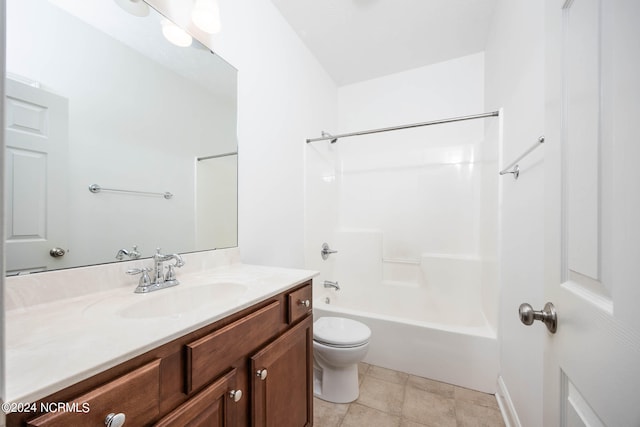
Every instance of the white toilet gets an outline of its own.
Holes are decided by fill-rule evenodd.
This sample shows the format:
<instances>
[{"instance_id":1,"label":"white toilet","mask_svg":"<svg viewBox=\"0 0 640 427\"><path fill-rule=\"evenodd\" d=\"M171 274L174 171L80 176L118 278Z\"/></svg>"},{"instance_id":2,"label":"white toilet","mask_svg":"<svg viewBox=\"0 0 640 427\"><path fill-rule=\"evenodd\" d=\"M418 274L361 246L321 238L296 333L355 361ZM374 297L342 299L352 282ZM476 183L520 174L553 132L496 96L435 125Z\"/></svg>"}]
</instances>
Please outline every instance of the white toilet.
<instances>
[{"instance_id":1,"label":"white toilet","mask_svg":"<svg viewBox=\"0 0 640 427\"><path fill-rule=\"evenodd\" d=\"M347 403L356 400L359 394L358 364L365 356L368 350L371 331L365 324L354 320L337 317L322 317L314 321L313 331L314 339L313 343L314 355L314 395L319 398L334 403Z\"/></svg>"}]
</instances>

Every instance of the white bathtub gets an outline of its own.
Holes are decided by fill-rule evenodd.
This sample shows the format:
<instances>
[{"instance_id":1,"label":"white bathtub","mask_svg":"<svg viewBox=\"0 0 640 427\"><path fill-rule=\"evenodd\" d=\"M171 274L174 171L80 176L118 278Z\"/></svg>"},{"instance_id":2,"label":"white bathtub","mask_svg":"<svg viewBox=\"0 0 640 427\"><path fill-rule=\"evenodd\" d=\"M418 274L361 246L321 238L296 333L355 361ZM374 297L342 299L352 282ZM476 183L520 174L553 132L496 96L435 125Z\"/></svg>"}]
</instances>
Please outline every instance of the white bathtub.
<instances>
[{"instance_id":1,"label":"white bathtub","mask_svg":"<svg viewBox=\"0 0 640 427\"><path fill-rule=\"evenodd\" d=\"M341 291L326 289L318 282L314 308L314 317L339 316L358 320L369 326L372 331L369 351L364 362L488 393L496 393L498 370L498 346L496 333L482 313L481 292L468 283L459 283L460 274L472 272L474 261L430 258L421 262L423 268L427 267L428 273L424 281L362 281L352 278L340 282ZM404 268L391 263L383 268L389 269ZM439 274L436 270L443 270L446 274ZM442 279L449 279L445 284Z\"/></svg>"}]
</instances>

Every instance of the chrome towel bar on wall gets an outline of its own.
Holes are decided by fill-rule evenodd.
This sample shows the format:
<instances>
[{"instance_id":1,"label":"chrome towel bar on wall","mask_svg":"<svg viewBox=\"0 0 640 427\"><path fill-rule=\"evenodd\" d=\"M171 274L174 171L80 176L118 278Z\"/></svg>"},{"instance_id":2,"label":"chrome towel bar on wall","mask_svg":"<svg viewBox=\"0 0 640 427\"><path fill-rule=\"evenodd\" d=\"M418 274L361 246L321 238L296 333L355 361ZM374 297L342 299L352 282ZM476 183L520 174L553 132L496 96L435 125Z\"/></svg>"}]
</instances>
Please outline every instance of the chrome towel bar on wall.
<instances>
[{"instance_id":1,"label":"chrome towel bar on wall","mask_svg":"<svg viewBox=\"0 0 640 427\"><path fill-rule=\"evenodd\" d=\"M123 193L143 195L150 196L158 196L162 197L166 199L171 199L173 196L173 194L169 192L159 193L161 192L153 192L139 191L119 189L107 188L102 187L97 184L89 185L89 191L93 193L98 193L102 191L116 192Z\"/></svg>"},{"instance_id":2,"label":"chrome towel bar on wall","mask_svg":"<svg viewBox=\"0 0 640 427\"><path fill-rule=\"evenodd\" d=\"M501 175L509 174L513 174L514 179L518 180L520 171L518 163L522 159L545 142L544 136L540 136L537 142L528 149L521 155L515 160L502 170L498 173Z\"/></svg>"}]
</instances>

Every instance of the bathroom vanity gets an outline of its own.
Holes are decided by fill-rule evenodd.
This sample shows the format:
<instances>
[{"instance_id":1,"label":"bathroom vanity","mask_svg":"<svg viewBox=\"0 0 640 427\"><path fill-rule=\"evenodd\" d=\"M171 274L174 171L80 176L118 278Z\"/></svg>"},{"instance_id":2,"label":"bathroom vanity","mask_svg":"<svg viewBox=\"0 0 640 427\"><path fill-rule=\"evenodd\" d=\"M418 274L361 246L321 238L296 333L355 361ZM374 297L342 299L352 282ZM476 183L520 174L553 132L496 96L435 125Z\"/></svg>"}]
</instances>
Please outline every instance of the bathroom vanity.
<instances>
[{"instance_id":1,"label":"bathroom vanity","mask_svg":"<svg viewBox=\"0 0 640 427\"><path fill-rule=\"evenodd\" d=\"M312 424L312 278L315 272L235 264L193 274L184 274L180 286L155 292L155 299L146 301L147 295L134 294L130 286L94 293L50 303L8 311L8 384L15 399L8 399L18 411L7 415L7 426L53 426L118 425L123 413L126 426L174 426L193 425L222 426L308 426ZM84 322L86 327L69 324L62 330L72 329L73 333L52 337L48 334L57 329L41 324L41 331L29 332L29 317L63 326L61 322ZM207 304L203 290L211 286L223 302ZM181 301L186 299L194 306L194 310L181 310ZM32 335L20 343L21 333ZM34 352L38 353L39 362L34 365ZM165 311L164 304L174 309Z\"/></svg>"}]
</instances>

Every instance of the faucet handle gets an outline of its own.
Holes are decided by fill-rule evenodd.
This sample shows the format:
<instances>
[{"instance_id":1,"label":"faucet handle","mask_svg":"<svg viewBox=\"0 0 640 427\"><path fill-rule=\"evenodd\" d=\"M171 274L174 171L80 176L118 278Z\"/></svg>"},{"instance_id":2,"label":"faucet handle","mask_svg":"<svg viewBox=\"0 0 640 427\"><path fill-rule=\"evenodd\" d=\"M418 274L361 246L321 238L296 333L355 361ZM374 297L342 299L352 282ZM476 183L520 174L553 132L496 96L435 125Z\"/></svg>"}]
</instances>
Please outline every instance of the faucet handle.
<instances>
[{"instance_id":1,"label":"faucet handle","mask_svg":"<svg viewBox=\"0 0 640 427\"><path fill-rule=\"evenodd\" d=\"M321 249L321 255L323 260L327 260L330 254L339 253L337 252L339 251L330 249L329 245L327 243L323 243Z\"/></svg>"},{"instance_id":2,"label":"faucet handle","mask_svg":"<svg viewBox=\"0 0 640 427\"><path fill-rule=\"evenodd\" d=\"M151 269L147 267L142 267L144 268L137 268L131 269L126 271L126 274L132 275L141 274L141 276L139 280L139 286L148 286L151 284L151 280L149 274L148 274Z\"/></svg>"},{"instance_id":3,"label":"faucet handle","mask_svg":"<svg viewBox=\"0 0 640 427\"><path fill-rule=\"evenodd\" d=\"M179 265L175 264L177 265L173 265L169 264L168 267L165 277L165 280L168 281L176 280L176 278L175 267Z\"/></svg>"},{"instance_id":4,"label":"faucet handle","mask_svg":"<svg viewBox=\"0 0 640 427\"><path fill-rule=\"evenodd\" d=\"M133 245L132 251L130 253L130 258L134 259L138 259L141 257L141 253L138 250L138 249L137 245Z\"/></svg>"}]
</instances>

